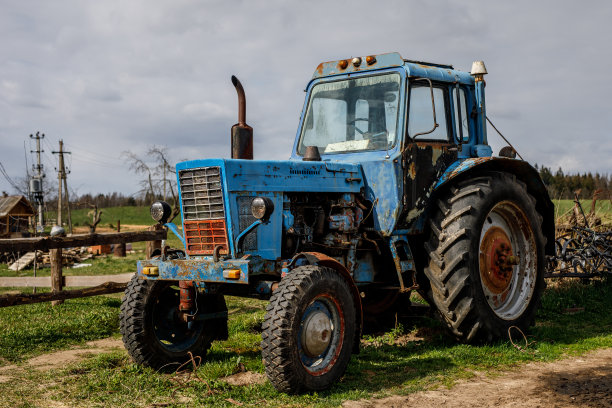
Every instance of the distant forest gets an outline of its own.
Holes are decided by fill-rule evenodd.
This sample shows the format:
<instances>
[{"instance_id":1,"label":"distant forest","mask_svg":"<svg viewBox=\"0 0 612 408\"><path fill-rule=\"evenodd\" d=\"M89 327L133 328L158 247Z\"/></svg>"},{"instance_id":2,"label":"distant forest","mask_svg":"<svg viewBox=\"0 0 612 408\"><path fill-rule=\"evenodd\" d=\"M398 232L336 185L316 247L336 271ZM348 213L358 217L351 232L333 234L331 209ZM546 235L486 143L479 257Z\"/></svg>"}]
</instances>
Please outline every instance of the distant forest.
<instances>
[{"instance_id":1,"label":"distant forest","mask_svg":"<svg viewBox=\"0 0 612 408\"><path fill-rule=\"evenodd\" d=\"M601 190L599 197L601 199L612 198L612 176L605 174L594 173L589 172L585 173L565 174L560 167L554 174L549 167L542 166L540 167L536 164L535 168L538 170L541 177L548 189L551 199L573 199L575 191L580 190L580 198L585 199L591 198L596 190Z\"/></svg>"}]
</instances>

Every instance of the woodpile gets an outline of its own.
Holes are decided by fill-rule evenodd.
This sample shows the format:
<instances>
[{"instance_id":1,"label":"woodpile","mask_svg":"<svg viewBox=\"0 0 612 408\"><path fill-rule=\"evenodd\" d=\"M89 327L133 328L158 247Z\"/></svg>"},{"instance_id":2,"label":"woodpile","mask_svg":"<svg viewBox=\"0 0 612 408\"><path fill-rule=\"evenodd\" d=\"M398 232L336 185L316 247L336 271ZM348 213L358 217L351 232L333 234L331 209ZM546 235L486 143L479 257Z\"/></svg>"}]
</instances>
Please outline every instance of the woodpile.
<instances>
[{"instance_id":1,"label":"woodpile","mask_svg":"<svg viewBox=\"0 0 612 408\"><path fill-rule=\"evenodd\" d=\"M80 263L86 260L93 258L94 254L88 252L88 247L83 247L79 248L75 248L67 249L62 250L62 266L71 266L76 263ZM51 262L49 252L39 252L37 260L38 264L42 267L50 267Z\"/></svg>"}]
</instances>

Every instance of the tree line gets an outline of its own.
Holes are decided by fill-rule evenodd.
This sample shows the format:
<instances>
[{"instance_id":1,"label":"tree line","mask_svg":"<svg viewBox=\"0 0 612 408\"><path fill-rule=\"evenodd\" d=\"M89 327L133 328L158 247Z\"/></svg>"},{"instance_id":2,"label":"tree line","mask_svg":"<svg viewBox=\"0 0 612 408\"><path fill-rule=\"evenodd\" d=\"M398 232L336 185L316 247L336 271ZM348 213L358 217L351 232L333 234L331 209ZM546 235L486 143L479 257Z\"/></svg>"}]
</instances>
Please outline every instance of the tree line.
<instances>
[{"instance_id":1,"label":"tree line","mask_svg":"<svg viewBox=\"0 0 612 408\"><path fill-rule=\"evenodd\" d=\"M535 166L548 190L549 194L552 199L574 199L574 192L580 190L580 198L591 198L596 191L601 190L599 198L612 198L612 176L605 174L587 172L583 173L565 173L560 166L554 173L550 168L543 166L539 167L537 164Z\"/></svg>"}]
</instances>

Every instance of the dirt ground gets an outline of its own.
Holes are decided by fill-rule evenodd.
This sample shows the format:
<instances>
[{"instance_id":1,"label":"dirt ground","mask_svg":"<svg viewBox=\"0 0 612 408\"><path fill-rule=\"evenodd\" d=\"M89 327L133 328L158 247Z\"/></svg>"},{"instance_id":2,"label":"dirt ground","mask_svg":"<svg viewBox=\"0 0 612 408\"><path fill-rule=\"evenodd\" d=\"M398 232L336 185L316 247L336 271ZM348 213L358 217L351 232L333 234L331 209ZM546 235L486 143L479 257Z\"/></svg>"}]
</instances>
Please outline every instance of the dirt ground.
<instances>
[{"instance_id":1,"label":"dirt ground","mask_svg":"<svg viewBox=\"0 0 612 408\"><path fill-rule=\"evenodd\" d=\"M580 357L575 357L548 363L529 363L494 376L478 373L473 378L456 383L453 387L415 393L405 396L394 396L386 398L343 402L342 408L398 408L403 407L436 408L493 407L532 408L536 407L557 408L582 407L612 408L612 348L595 350ZM95 354L124 348L120 339L104 339L90 342L83 347L77 347L39 356L28 360L27 365L35 369L42 370L56 369ZM246 385L265 382L266 378L262 373L243 372L224 378L231 385ZM0 382L10 381L12 372L22 368L12 365L0 367Z\"/></svg>"},{"instance_id":2,"label":"dirt ground","mask_svg":"<svg viewBox=\"0 0 612 408\"><path fill-rule=\"evenodd\" d=\"M495 377L478 374L474 378L457 383L451 389L443 388L431 391L419 392L406 396L396 396L380 399L344 402L342 408L359 408L372 407L383 408L415 407L424 408L433 407L437 408L492 407L533 408L538 407L555 408L578 407L612 407L612 348L594 351L579 357L566 359L548 363L529 363Z\"/></svg>"}]
</instances>

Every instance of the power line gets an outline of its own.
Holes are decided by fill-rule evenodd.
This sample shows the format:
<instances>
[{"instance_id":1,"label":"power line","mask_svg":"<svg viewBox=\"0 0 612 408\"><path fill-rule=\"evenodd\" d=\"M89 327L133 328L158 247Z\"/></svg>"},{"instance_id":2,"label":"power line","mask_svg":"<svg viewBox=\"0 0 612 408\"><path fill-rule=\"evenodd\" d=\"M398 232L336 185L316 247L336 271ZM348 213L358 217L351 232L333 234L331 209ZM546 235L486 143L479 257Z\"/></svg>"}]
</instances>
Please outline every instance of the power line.
<instances>
[{"instance_id":1,"label":"power line","mask_svg":"<svg viewBox=\"0 0 612 408\"><path fill-rule=\"evenodd\" d=\"M112 168L117 168L119 164L118 163L114 163L106 162L96 159L92 157L88 157L77 153L72 155L74 160L79 162L96 165L98 166Z\"/></svg>"},{"instance_id":2,"label":"power line","mask_svg":"<svg viewBox=\"0 0 612 408\"><path fill-rule=\"evenodd\" d=\"M71 150L80 155L94 158L101 162L113 162L122 161L118 157L109 155L99 152L94 152L92 151L74 147L70 144Z\"/></svg>"},{"instance_id":3,"label":"power line","mask_svg":"<svg viewBox=\"0 0 612 408\"><path fill-rule=\"evenodd\" d=\"M19 192L20 192L20 189L14 181L10 178L5 169L2 163L0 161L0 171L5 178L13 188Z\"/></svg>"}]
</instances>

